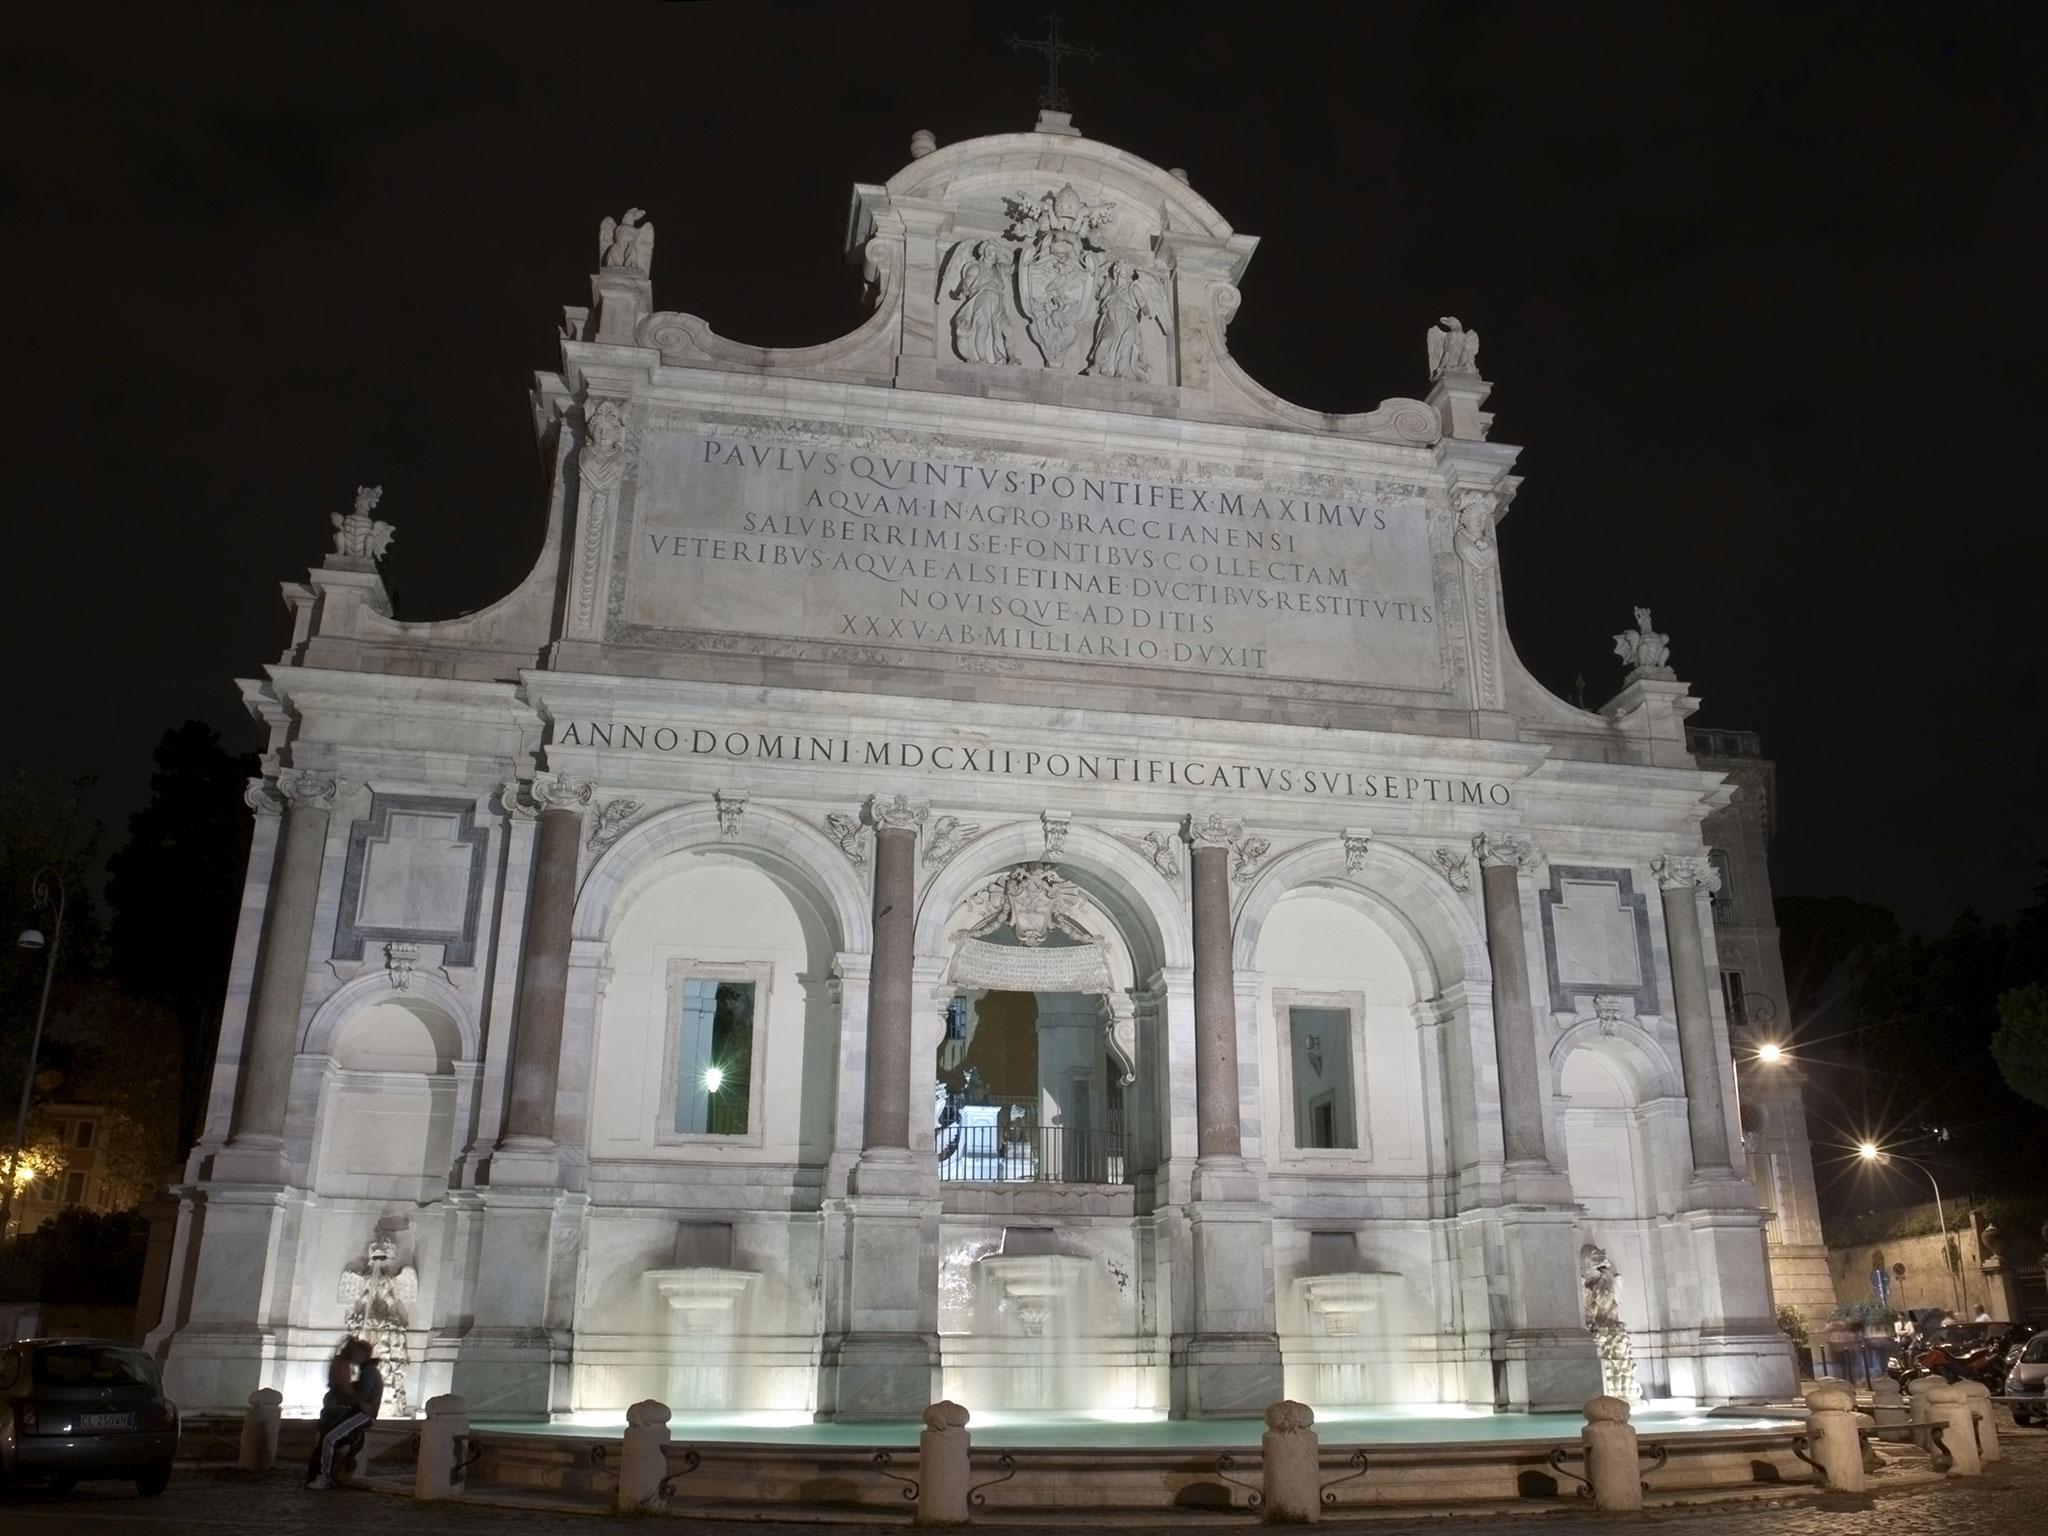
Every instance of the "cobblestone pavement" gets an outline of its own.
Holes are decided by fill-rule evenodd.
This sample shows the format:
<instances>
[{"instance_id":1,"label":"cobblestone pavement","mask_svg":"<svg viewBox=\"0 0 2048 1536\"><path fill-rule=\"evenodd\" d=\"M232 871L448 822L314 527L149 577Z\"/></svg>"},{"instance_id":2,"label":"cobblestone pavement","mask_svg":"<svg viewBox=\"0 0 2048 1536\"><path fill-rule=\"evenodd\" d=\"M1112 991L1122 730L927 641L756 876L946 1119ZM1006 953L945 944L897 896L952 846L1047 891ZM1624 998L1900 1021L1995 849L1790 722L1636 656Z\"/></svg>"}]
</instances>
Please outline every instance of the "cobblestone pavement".
<instances>
[{"instance_id":1,"label":"cobblestone pavement","mask_svg":"<svg viewBox=\"0 0 2048 1536\"><path fill-rule=\"evenodd\" d=\"M353 1536L429 1533L438 1536L594 1536L626 1530L674 1530L681 1536L745 1533L749 1536L824 1536L870 1530L906 1531L905 1522L795 1521L780 1519L632 1521L562 1512L451 1505L425 1506L375 1492L308 1493L286 1472L259 1479L181 1467L168 1493L154 1500L137 1499L124 1485L91 1484L63 1499L34 1489L0 1490L0 1528L13 1536ZM1510 1529L1536 1536L1613 1536L1617 1524L1648 1528L1660 1536L2020 1536L2041 1530L2048 1505L2048 1431L2008 1431L2005 1461L1976 1482L1955 1480L1875 1499L1813 1496L1654 1510L1634 1520L1601 1519L1576 1513L1430 1518L1390 1515L1363 1522L1328 1520L1323 1529L1351 1528L1376 1536L1423 1530L1439 1536ZM1134 1536L1168 1532L1256 1530L1249 1517L1195 1516L1155 1523L1098 1515L1006 1527L1038 1536L1082 1526ZM973 1529L994 1536L1007 1528L992 1517Z\"/></svg>"}]
</instances>

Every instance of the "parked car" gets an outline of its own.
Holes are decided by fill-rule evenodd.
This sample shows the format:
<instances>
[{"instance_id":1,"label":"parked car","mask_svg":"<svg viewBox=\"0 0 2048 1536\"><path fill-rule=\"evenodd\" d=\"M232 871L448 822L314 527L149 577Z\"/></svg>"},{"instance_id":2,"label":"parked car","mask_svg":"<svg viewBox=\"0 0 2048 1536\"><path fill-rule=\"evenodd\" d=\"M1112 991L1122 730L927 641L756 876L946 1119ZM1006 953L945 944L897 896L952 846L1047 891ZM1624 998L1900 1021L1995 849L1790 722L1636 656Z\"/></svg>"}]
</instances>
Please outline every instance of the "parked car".
<instances>
[{"instance_id":1,"label":"parked car","mask_svg":"<svg viewBox=\"0 0 2048 1536\"><path fill-rule=\"evenodd\" d=\"M35 1339L0 1344L0 1480L40 1481L64 1490L85 1479L132 1480L143 1497L161 1493L168 1483L180 1433L176 1406L164 1396L156 1362L134 1346L101 1340Z\"/></svg>"},{"instance_id":2,"label":"parked car","mask_svg":"<svg viewBox=\"0 0 2048 1536\"><path fill-rule=\"evenodd\" d=\"M2048 1424L2048 1330L2034 1334L2018 1351L2010 1366L2003 1388L2006 1397L2017 1400L2009 1404L2017 1422L2023 1425L2034 1423Z\"/></svg>"}]
</instances>

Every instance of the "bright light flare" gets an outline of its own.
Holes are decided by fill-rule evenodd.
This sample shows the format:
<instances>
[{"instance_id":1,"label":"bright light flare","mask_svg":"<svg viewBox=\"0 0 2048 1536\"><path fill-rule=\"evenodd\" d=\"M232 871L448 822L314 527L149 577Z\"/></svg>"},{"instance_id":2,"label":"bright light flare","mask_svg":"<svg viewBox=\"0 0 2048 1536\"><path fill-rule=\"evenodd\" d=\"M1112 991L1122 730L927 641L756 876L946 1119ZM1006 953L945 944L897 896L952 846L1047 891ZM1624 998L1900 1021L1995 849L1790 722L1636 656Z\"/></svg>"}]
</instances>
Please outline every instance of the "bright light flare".
<instances>
[{"instance_id":1,"label":"bright light flare","mask_svg":"<svg viewBox=\"0 0 2048 1536\"><path fill-rule=\"evenodd\" d=\"M721 1090L724 1080L724 1073L720 1067L714 1065L706 1068L703 1074L702 1083L707 1093L716 1094Z\"/></svg>"},{"instance_id":2,"label":"bright light flare","mask_svg":"<svg viewBox=\"0 0 2048 1536\"><path fill-rule=\"evenodd\" d=\"M1865 1140L1859 1143L1857 1150L1859 1157L1866 1161L1874 1162L1880 1157L1880 1150L1874 1142Z\"/></svg>"},{"instance_id":3,"label":"bright light flare","mask_svg":"<svg viewBox=\"0 0 2048 1536\"><path fill-rule=\"evenodd\" d=\"M1767 1065L1775 1065L1782 1061L1786 1054L1782 1046L1776 1042L1766 1041L1757 1047L1756 1056L1759 1061Z\"/></svg>"}]
</instances>

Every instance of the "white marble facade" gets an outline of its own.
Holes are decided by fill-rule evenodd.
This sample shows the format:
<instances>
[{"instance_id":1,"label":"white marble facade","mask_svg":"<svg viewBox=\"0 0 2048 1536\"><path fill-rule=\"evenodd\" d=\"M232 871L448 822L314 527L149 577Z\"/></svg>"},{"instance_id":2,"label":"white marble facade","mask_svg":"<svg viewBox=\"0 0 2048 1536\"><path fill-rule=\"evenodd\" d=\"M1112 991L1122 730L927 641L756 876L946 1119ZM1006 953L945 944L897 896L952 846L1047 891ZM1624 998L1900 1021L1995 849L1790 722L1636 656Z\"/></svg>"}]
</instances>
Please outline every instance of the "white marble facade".
<instances>
[{"instance_id":1,"label":"white marble facade","mask_svg":"<svg viewBox=\"0 0 2048 1536\"><path fill-rule=\"evenodd\" d=\"M533 574L496 605L451 620L397 621L375 562L393 534L358 502L324 565L284 589L295 623L285 655L242 691L271 736L208 1120L187 1172L166 1320L152 1340L188 1409L234 1409L260 1384L308 1412L373 1235L409 1270L413 1399L461 1389L479 1418L603 1415L650 1396L686 1411L909 1418L941 1393L978 1407L1256 1413L1284 1393L1314 1403L1577 1407L1600 1386L1578 1256L1607 1251L1646 1394L1721 1403L1789 1394L1790 1360L1773 1326L1761 1215L1741 1159L1701 828L1732 792L1686 752L1687 687L1642 657L1599 713L1551 697L1519 664L1505 630L1494 529L1514 498L1516 449L1489 441L1475 334L1439 323L1427 396L1335 417L1277 399L1231 360L1225 337L1255 245L1185 182L1048 116L1036 130L921 151L888 184L856 188L851 229L874 309L851 336L808 349L757 349L652 304L652 230L632 216L605 231L590 305L566 310L560 362L533 394L550 518Z\"/></svg>"}]
</instances>

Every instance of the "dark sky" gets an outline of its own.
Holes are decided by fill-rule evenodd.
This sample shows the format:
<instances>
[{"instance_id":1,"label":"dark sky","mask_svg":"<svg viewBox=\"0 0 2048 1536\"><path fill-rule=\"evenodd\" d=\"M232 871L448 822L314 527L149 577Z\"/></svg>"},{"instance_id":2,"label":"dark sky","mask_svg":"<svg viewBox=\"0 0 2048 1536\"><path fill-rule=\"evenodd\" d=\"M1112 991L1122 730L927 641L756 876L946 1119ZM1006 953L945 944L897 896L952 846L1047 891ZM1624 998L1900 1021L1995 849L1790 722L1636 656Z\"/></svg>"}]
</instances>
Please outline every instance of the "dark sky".
<instances>
[{"instance_id":1,"label":"dark sky","mask_svg":"<svg viewBox=\"0 0 2048 1536\"><path fill-rule=\"evenodd\" d=\"M1968 900L1999 916L2019 903L2048 844L2042 798L2042 484L2029 455L2040 431L2044 31L2029 7L1410 5L1246 9L1072 4L1067 32L1109 56L1068 73L1081 128L1190 177L1237 228L1261 237L1230 342L1255 376L1302 404L1349 411L1425 390L1424 328L1450 312L1482 331L1499 440L1525 445L1525 486L1502 533L1510 620L1524 659L1560 692L1583 672L1596 703L1620 682L1608 637L1649 603L1710 723L1754 727L1781 765L1780 892L1855 894L1935 925ZM10 22L0 80L6 129L0 203L15 349L4 632L12 690L9 768L101 775L96 809L114 824L142 798L155 736L188 714L239 727L231 680L274 658L287 633L276 583L303 575L358 481L383 482L403 617L476 607L509 589L538 549L542 500L524 396L531 370L553 365L558 306L585 301L598 219L637 202L657 223L656 300L757 344L823 341L858 318L840 247L851 183L893 175L920 126L948 141L1032 124L1039 68L1001 40L1043 29L1035 7L907 6L44 8Z\"/></svg>"}]
</instances>

